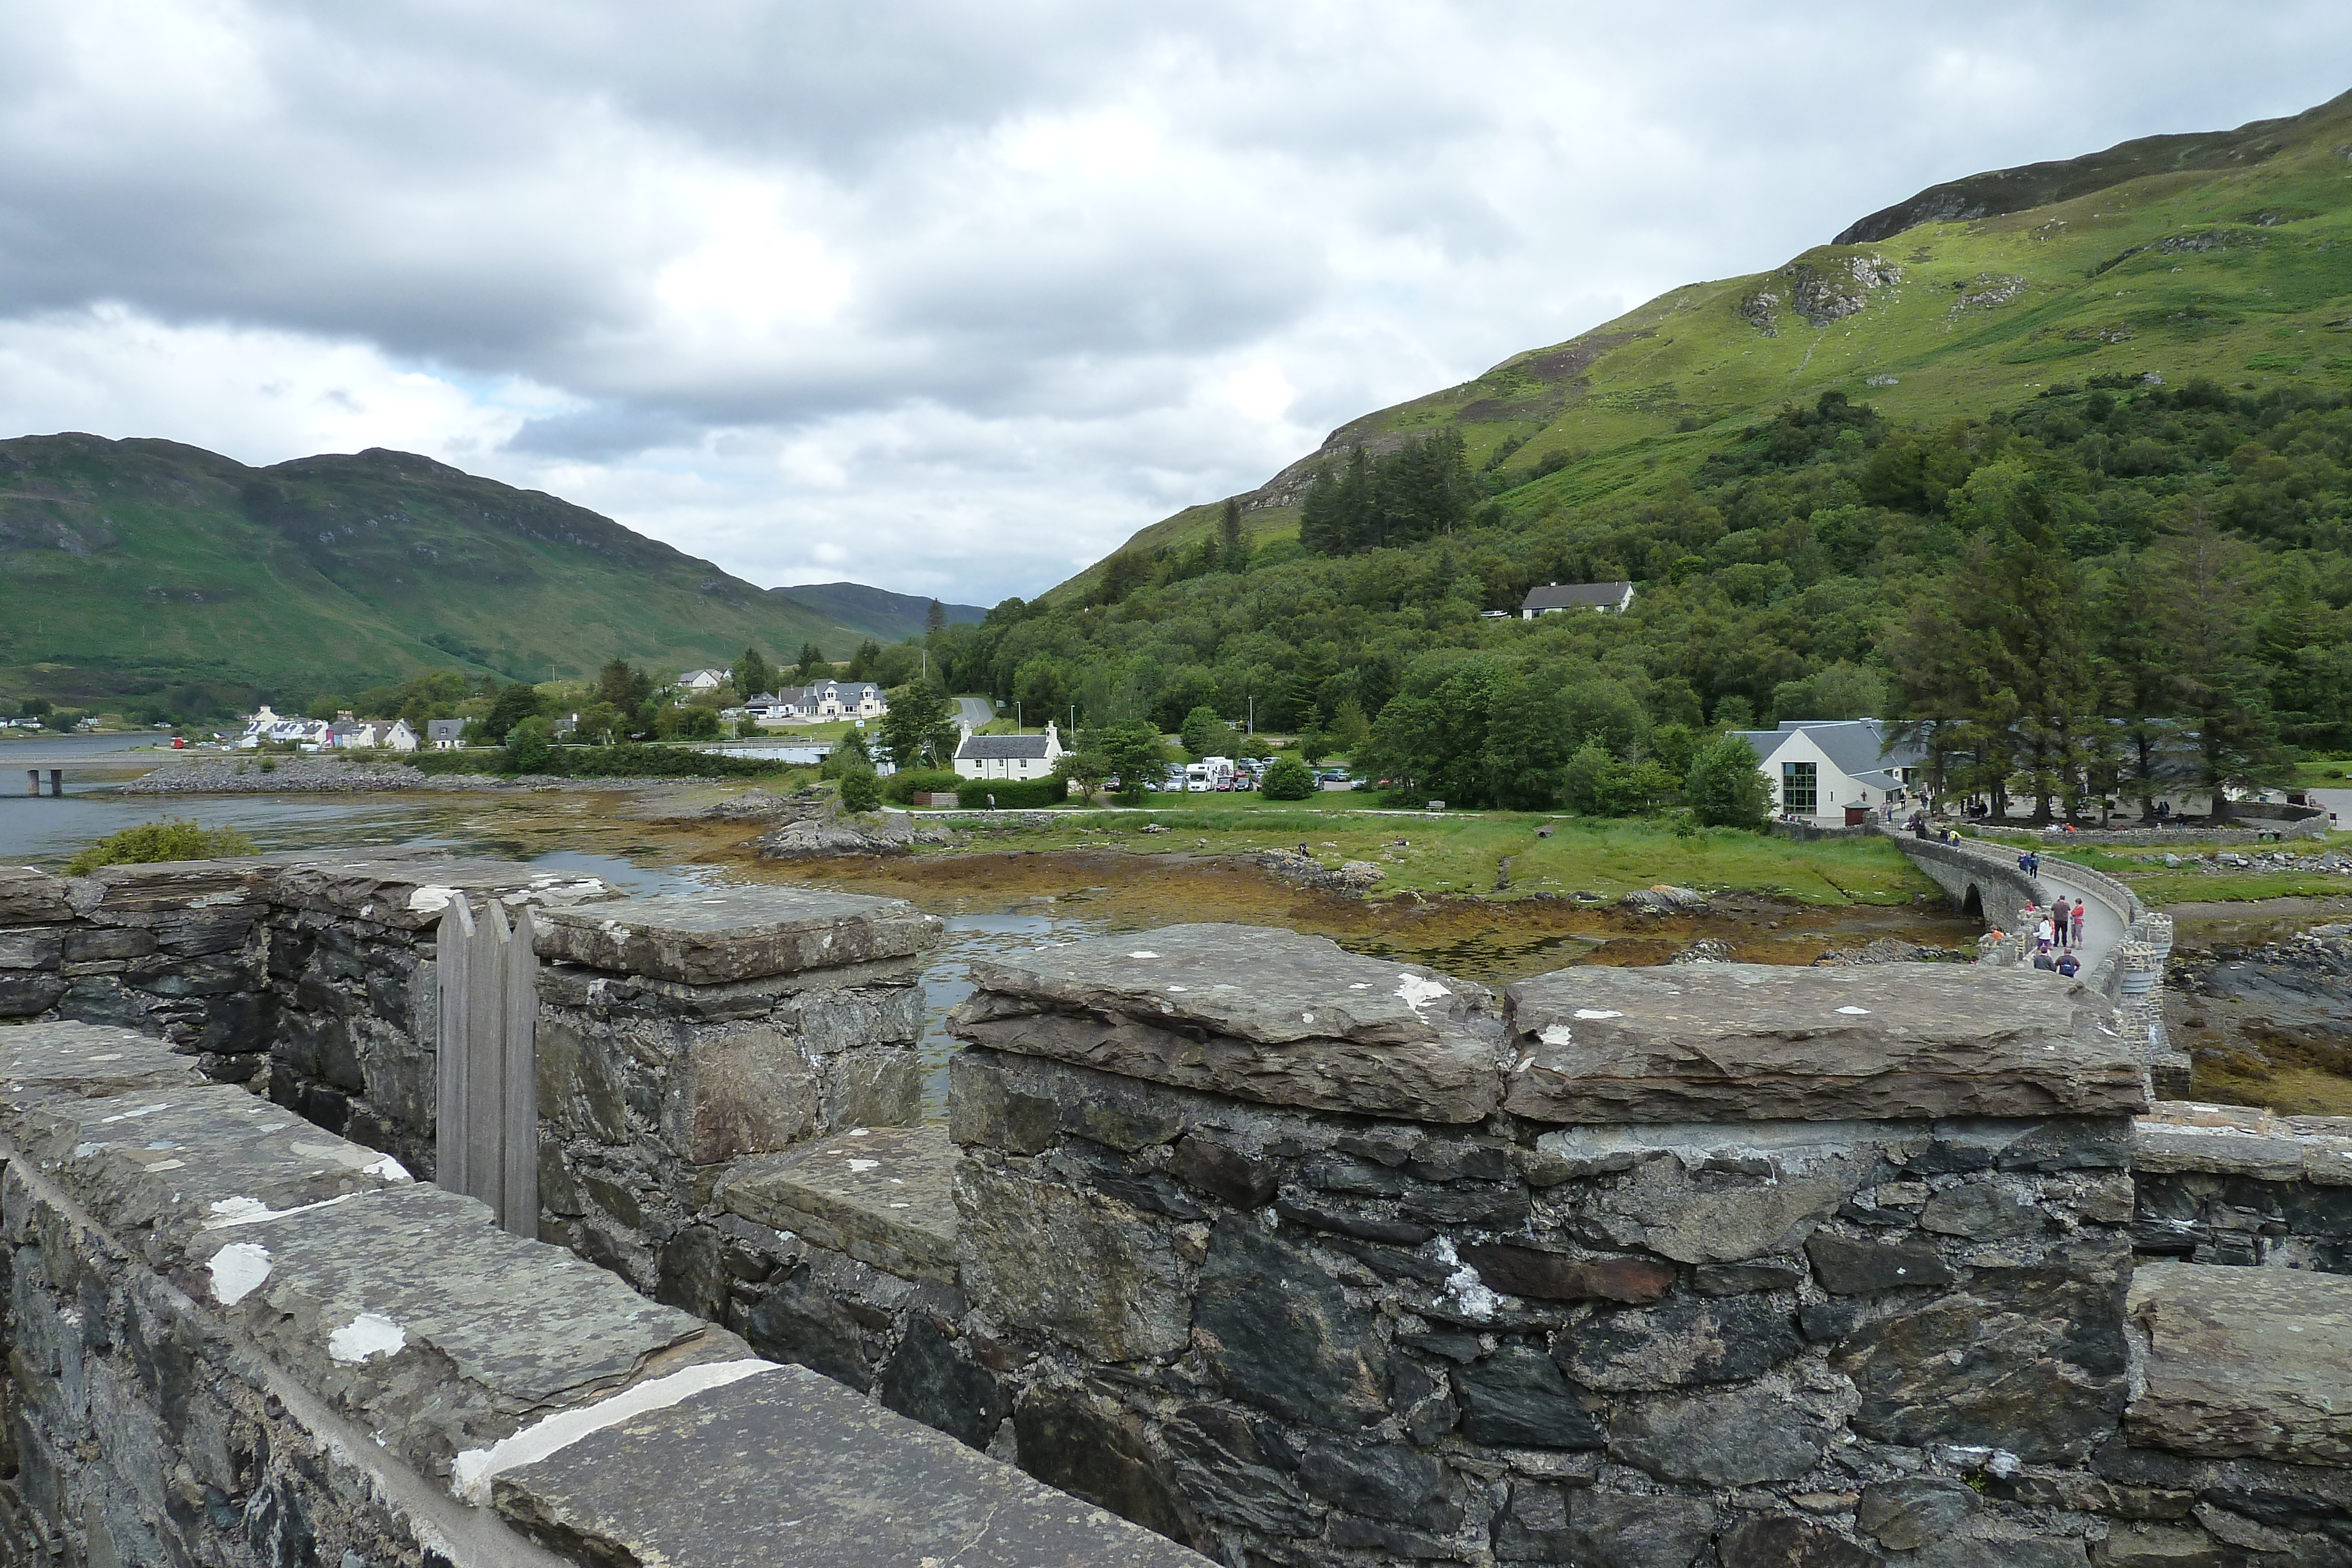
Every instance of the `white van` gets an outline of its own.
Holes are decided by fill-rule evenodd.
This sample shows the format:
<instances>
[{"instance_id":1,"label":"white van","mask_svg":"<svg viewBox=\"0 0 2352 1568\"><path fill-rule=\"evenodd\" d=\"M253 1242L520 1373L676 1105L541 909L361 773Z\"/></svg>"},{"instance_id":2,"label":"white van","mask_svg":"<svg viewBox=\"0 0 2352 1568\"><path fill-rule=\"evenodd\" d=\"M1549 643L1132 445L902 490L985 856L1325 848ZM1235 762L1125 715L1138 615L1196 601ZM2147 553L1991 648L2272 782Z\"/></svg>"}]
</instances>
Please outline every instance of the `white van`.
<instances>
[{"instance_id":1,"label":"white van","mask_svg":"<svg viewBox=\"0 0 2352 1568\"><path fill-rule=\"evenodd\" d=\"M1184 789L1189 792L1211 792L1232 789L1233 786L1234 767L1231 758L1210 757L1186 766Z\"/></svg>"}]
</instances>

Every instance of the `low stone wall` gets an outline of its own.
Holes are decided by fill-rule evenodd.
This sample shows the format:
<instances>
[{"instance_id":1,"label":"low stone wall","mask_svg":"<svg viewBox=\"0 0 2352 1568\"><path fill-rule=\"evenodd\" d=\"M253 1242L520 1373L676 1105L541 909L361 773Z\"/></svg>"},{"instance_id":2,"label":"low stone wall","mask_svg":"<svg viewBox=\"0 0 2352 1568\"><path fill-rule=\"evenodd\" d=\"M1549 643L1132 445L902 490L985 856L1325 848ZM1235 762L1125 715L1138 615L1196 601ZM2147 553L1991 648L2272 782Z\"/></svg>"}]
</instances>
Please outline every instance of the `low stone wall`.
<instances>
[{"instance_id":1,"label":"low stone wall","mask_svg":"<svg viewBox=\"0 0 2352 1568\"><path fill-rule=\"evenodd\" d=\"M13 1563L374 1565L730 1564L744 1563L1177 1564L1199 1559L801 1370L757 1359L733 1334L646 1299L561 1249L503 1234L480 1203L413 1182L394 1160L322 1133L236 1088L205 1084L186 1060L126 1030L56 1023L0 1029L7 1101L0 1110L0 1206L8 1249L6 1444L0 1448L0 1536Z\"/></svg>"},{"instance_id":2,"label":"low stone wall","mask_svg":"<svg viewBox=\"0 0 2352 1568\"><path fill-rule=\"evenodd\" d=\"M1027 1469L1234 1563L1563 1562L1647 1565L2222 1563L2248 1540L2324 1562L2351 1492L2326 1417L2247 1448L2198 1412L2190 1386L2279 1322L2263 1312L2213 1325L2207 1270L2193 1266L2131 1303L2131 1156L2141 1068L2096 994L2051 976L1974 967L1574 969L1518 985L1498 1004L1475 987L1279 932L1186 927L1075 944L976 967L951 1103L966 1333L1001 1359L1010 1448ZM2313 1396L2310 1378L2292 1388L2203 1385L2239 1421ZM2350 1281L2328 1296L2320 1364L2349 1364Z\"/></svg>"},{"instance_id":3,"label":"low stone wall","mask_svg":"<svg viewBox=\"0 0 2352 1568\"><path fill-rule=\"evenodd\" d=\"M2269 1265L2352 1275L2352 1118L2281 1116L2255 1108L2162 1102L2135 1124L2135 1246L2142 1256L2227 1265Z\"/></svg>"},{"instance_id":4,"label":"low stone wall","mask_svg":"<svg viewBox=\"0 0 2352 1568\"><path fill-rule=\"evenodd\" d=\"M128 1027L163 1039L216 1082L248 1083L322 1129L394 1155L405 1166L429 1176L434 1166L434 938L442 912L456 896L548 908L614 898L597 879L557 875L511 862L398 855L343 862L271 858L108 867L85 879L65 879L21 868L0 868L0 1018L38 1016Z\"/></svg>"}]
</instances>

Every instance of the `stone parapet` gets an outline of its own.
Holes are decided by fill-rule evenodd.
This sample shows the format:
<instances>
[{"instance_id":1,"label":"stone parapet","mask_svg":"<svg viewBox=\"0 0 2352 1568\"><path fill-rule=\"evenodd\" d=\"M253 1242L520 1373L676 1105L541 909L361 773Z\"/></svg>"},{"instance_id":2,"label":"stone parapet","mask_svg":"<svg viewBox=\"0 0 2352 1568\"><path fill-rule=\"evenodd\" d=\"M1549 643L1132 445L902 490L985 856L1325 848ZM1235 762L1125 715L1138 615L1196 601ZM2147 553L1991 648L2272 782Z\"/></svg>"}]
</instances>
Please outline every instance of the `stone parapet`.
<instances>
[{"instance_id":1,"label":"stone parapet","mask_svg":"<svg viewBox=\"0 0 2352 1568\"><path fill-rule=\"evenodd\" d=\"M1506 1109L1531 1120L1580 1123L2132 1114L2147 1104L2140 1065L2098 994L2061 976L1946 965L1904 964L1832 968L1719 964L1649 968L1575 967L1516 984L1507 992L1516 1060Z\"/></svg>"},{"instance_id":2,"label":"stone parapet","mask_svg":"<svg viewBox=\"0 0 2352 1568\"><path fill-rule=\"evenodd\" d=\"M542 1231L656 1293L723 1312L701 1263L719 1246L718 1186L741 1165L852 1130L901 1127L920 1116L921 954L936 942L940 923L904 902L777 886L554 911L539 917L541 971L538 1041Z\"/></svg>"},{"instance_id":3,"label":"stone parapet","mask_svg":"<svg viewBox=\"0 0 2352 1568\"><path fill-rule=\"evenodd\" d=\"M646 1298L561 1249L503 1234L478 1203L412 1182L382 1154L336 1139L238 1090L187 1083L184 1061L129 1033L69 1024L0 1029L0 1207L11 1252L6 1317L12 1393L0 1534L62 1563L439 1565L666 1563L679 1568L757 1562L1179 1564L1197 1558L799 1370L760 1360L728 1332Z\"/></svg>"},{"instance_id":4,"label":"stone parapet","mask_svg":"<svg viewBox=\"0 0 2352 1568\"><path fill-rule=\"evenodd\" d=\"M950 1016L950 1028L961 1038L988 1048L1045 1056L1140 1078L1263 1102L1343 1112L1415 1115L1444 1122L1475 1122L1496 1107L1502 1094L1502 1029L1485 988L1436 977L1423 968L1349 954L1326 938L1239 925L1197 925L1162 928L1144 938L1102 937L974 963L974 995Z\"/></svg>"},{"instance_id":5,"label":"stone parapet","mask_svg":"<svg viewBox=\"0 0 2352 1568\"><path fill-rule=\"evenodd\" d=\"M2177 1259L2201 1264L2272 1265L2352 1275L2352 1118L2282 1116L2255 1108L2163 1102L2135 1124L2136 1248L2144 1257Z\"/></svg>"},{"instance_id":6,"label":"stone parapet","mask_svg":"<svg viewBox=\"0 0 2352 1568\"><path fill-rule=\"evenodd\" d=\"M2127 1125L2120 1116L1549 1127L1497 1120L1470 1128L1269 1106L1097 1071L1049 1058L973 1050L954 1064L962 1280L975 1331L1017 1348L1011 1432L1024 1468L1234 1562L1580 1561L1647 1542L1629 1562L1688 1563L1711 1547L1727 1563L1864 1562L1865 1542L1897 1543L1899 1507L1860 1511L1858 1495L1934 1484L1978 1500L1964 1481L1988 1461L2076 1467L2114 1437L2126 1403L2121 1297L2128 1273ZM2084 1531L2023 1510L1979 1506L1965 1527L1973 1539L2079 1553Z\"/></svg>"}]
</instances>

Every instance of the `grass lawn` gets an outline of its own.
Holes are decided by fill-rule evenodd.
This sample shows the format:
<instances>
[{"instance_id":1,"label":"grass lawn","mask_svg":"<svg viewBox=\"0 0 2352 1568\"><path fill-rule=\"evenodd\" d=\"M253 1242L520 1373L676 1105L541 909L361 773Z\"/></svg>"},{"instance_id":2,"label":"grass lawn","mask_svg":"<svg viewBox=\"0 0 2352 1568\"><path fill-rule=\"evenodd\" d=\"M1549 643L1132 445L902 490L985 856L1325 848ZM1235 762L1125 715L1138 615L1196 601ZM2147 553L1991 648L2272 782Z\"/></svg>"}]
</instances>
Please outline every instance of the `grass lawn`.
<instances>
[{"instance_id":1,"label":"grass lawn","mask_svg":"<svg viewBox=\"0 0 2352 1568\"><path fill-rule=\"evenodd\" d=\"M2152 908L2184 902L2243 902L2282 897L2330 896L2352 894L2352 878L2339 873L2257 869L2211 873L2189 866L2167 867L2163 856L2168 852L2188 860L2194 847L2172 846L2123 849L2083 846L2061 850L2043 849L2044 858L2072 862L2118 877ZM2218 846L2231 852L2251 855L2260 850L2286 847L2302 855L2318 846L2312 841L2294 841L2285 846ZM2352 832L2330 832L2326 847L2352 848Z\"/></svg>"},{"instance_id":2,"label":"grass lawn","mask_svg":"<svg viewBox=\"0 0 2352 1568\"><path fill-rule=\"evenodd\" d=\"M2295 764L2290 789L2352 789L2352 759L2341 758L2307 759Z\"/></svg>"},{"instance_id":3,"label":"grass lawn","mask_svg":"<svg viewBox=\"0 0 2352 1568\"><path fill-rule=\"evenodd\" d=\"M1058 812L1050 826L983 833L975 847L989 850L1108 846L1137 852L1234 853L1305 846L1328 867L1347 860L1372 861L1388 873L1379 890L1496 894L1500 869L1505 896L1590 892L1609 899L1659 883L1780 896L1799 903L1899 904L1937 890L1889 841L1877 837L1801 844L1759 834L1711 829L1685 838L1666 828L1636 821L1553 818L1538 814L1377 815L1238 794L1170 797L1176 805L1146 812ZM1170 831L1146 833L1154 823Z\"/></svg>"}]
</instances>

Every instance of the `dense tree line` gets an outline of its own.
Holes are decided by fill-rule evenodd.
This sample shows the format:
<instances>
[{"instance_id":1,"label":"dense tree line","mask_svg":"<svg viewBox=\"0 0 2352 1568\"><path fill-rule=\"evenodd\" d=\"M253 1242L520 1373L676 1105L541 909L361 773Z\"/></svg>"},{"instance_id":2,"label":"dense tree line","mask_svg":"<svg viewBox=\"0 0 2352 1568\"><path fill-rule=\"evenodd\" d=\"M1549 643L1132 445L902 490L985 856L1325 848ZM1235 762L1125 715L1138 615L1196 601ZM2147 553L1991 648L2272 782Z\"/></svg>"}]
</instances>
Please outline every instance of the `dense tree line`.
<instances>
[{"instance_id":1,"label":"dense tree line","mask_svg":"<svg viewBox=\"0 0 2352 1568\"><path fill-rule=\"evenodd\" d=\"M1446 799L1521 801L1568 784L1568 764L1590 743L1627 770L1658 758L1661 741L1792 717L1942 717L1933 744L1952 789L2018 790L2054 810L2095 795L2135 795L2172 781L2262 781L2287 752L2352 750L2352 405L2322 389L2238 396L2203 381L2175 388L2110 376L1987 418L1899 425L1835 392L1756 423L1701 462L1659 472L1650 491L1570 507L1542 477L1395 544L1349 523L1307 551L1284 538L1230 570L1220 538L1138 560L1124 585L1104 575L1088 599L999 605L981 624L946 628L924 645L947 686L1020 698L1031 720L1076 706L1086 724L1145 721L1172 732L1197 707L1264 729L1360 734L1396 771ZM1624 578L1642 584L1631 612L1515 618L1529 586ZM1391 460L1349 457L1319 480L1334 510L1347 485Z\"/></svg>"}]
</instances>

